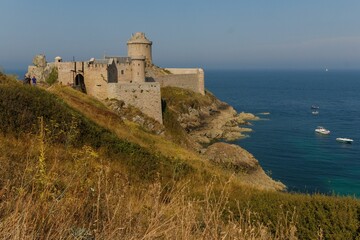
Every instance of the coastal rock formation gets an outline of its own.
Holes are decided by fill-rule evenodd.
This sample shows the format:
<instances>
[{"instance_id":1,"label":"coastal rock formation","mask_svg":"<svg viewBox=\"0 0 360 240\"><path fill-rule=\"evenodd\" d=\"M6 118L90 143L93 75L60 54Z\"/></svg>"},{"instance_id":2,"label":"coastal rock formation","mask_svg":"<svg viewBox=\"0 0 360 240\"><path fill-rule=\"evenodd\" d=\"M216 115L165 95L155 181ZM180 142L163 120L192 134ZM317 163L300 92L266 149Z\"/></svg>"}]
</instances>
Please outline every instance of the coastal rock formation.
<instances>
[{"instance_id":1,"label":"coastal rock formation","mask_svg":"<svg viewBox=\"0 0 360 240\"><path fill-rule=\"evenodd\" d=\"M251 125L249 121L260 119L253 114L243 112L239 113L231 106L226 103L219 100L215 96L208 92L203 96L183 89L173 88L163 88L162 91L166 108L172 113L174 117L185 131L183 138L189 138L188 142L195 143L186 145L194 149L203 154L204 157L216 165L223 167L237 174L238 178L245 184L254 186L258 188L272 190L284 190L285 186L281 183L273 180L266 174L257 161L249 152L236 145L220 142L218 141L232 141L246 136L246 132L252 131L247 126Z\"/></svg>"},{"instance_id":2,"label":"coastal rock formation","mask_svg":"<svg viewBox=\"0 0 360 240\"><path fill-rule=\"evenodd\" d=\"M219 142L220 143L215 143L208 147L204 154L207 158L215 164L234 172L239 175L243 182L254 186L262 189L282 191L286 189L285 185L280 182L275 181L266 174L252 154L237 145Z\"/></svg>"},{"instance_id":3,"label":"coastal rock formation","mask_svg":"<svg viewBox=\"0 0 360 240\"><path fill-rule=\"evenodd\" d=\"M50 75L54 68L54 64L52 62L51 64L47 63L46 58L44 55L40 54L41 55L36 55L33 59L33 66L29 66L28 69L28 74L31 76L36 76L38 82L45 82L46 80Z\"/></svg>"},{"instance_id":4,"label":"coastal rock formation","mask_svg":"<svg viewBox=\"0 0 360 240\"><path fill-rule=\"evenodd\" d=\"M201 144L208 144L213 141L222 139L226 141L233 141L240 138L246 137L245 133L253 130L242 126L251 124L247 121L259 119L251 113L242 113L238 114L232 107L225 103L218 100L216 100L209 106L202 106L196 109L190 106L186 113L180 114L178 120L183 128L185 128L191 137L197 142Z\"/></svg>"}]
</instances>

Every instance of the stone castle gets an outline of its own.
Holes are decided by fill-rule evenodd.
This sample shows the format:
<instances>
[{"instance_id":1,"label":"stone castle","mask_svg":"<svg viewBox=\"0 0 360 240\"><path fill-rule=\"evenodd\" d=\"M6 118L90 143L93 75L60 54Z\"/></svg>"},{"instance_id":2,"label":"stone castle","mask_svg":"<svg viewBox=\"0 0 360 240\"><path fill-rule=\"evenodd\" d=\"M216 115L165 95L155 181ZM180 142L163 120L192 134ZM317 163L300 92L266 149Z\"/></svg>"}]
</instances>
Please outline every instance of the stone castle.
<instances>
[{"instance_id":1,"label":"stone castle","mask_svg":"<svg viewBox=\"0 0 360 240\"><path fill-rule=\"evenodd\" d=\"M98 59L92 58L87 61L63 61L61 57L56 57L54 62L47 63L44 55L37 55L33 61L34 66L28 66L28 74L37 78L39 82L44 81L48 78L51 72L56 70L58 74L58 83L65 85L70 85L84 92L101 100L110 99L117 99L122 101L127 105L131 105L139 109L145 114L162 123L161 87L170 86L184 88L204 95L204 71L200 68L160 68L153 64L152 59L152 42L147 39L144 33L136 32L127 43L128 51L128 56L124 57L118 56L106 56L102 59Z\"/></svg>"}]
</instances>

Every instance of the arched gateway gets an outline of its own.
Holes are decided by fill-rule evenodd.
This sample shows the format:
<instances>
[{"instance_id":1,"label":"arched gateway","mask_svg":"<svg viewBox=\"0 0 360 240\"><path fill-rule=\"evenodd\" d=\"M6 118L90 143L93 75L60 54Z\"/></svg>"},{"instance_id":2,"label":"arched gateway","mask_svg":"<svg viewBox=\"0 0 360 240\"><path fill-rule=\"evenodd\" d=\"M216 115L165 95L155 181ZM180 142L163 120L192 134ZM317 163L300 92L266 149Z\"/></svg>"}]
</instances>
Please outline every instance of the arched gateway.
<instances>
[{"instance_id":1,"label":"arched gateway","mask_svg":"<svg viewBox=\"0 0 360 240\"><path fill-rule=\"evenodd\" d=\"M84 82L84 78L82 74L77 74L75 78L74 85L74 87L80 90L85 93L86 93L86 87Z\"/></svg>"}]
</instances>

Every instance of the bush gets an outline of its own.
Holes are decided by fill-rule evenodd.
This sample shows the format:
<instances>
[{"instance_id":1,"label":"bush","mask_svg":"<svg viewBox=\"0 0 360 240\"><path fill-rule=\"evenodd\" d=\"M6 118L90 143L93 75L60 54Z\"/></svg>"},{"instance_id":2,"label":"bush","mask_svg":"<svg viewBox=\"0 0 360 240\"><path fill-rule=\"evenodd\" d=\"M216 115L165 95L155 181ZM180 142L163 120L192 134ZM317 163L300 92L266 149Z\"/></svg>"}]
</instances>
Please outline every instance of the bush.
<instances>
[{"instance_id":1,"label":"bush","mask_svg":"<svg viewBox=\"0 0 360 240\"><path fill-rule=\"evenodd\" d=\"M54 67L51 72L47 79L45 80L46 82L47 83L51 85L55 83L56 81L57 83L58 77L58 72L57 68Z\"/></svg>"}]
</instances>

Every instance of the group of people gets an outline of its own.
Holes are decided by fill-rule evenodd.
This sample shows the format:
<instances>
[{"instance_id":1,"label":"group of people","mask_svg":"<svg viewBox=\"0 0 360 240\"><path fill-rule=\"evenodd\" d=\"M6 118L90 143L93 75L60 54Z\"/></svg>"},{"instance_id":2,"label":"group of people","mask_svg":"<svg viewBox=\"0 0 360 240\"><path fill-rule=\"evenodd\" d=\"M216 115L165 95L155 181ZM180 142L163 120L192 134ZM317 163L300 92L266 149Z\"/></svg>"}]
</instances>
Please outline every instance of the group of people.
<instances>
[{"instance_id":1,"label":"group of people","mask_svg":"<svg viewBox=\"0 0 360 240\"><path fill-rule=\"evenodd\" d=\"M31 84L35 86L36 86L36 84L37 80L35 76L34 75L31 79L30 76L31 75L25 75L24 82L24 84L28 84L31 85Z\"/></svg>"}]
</instances>

